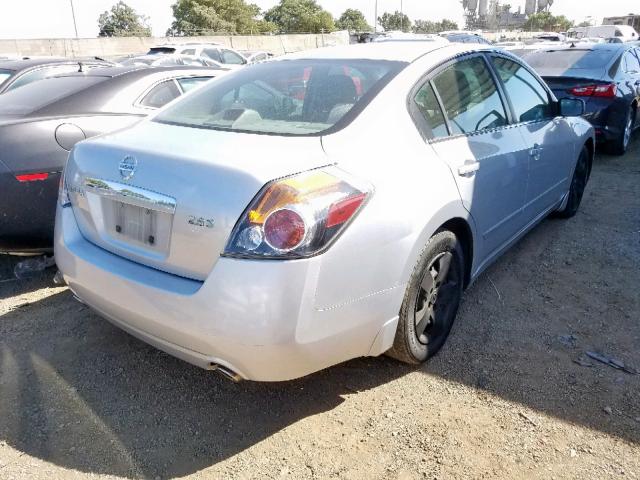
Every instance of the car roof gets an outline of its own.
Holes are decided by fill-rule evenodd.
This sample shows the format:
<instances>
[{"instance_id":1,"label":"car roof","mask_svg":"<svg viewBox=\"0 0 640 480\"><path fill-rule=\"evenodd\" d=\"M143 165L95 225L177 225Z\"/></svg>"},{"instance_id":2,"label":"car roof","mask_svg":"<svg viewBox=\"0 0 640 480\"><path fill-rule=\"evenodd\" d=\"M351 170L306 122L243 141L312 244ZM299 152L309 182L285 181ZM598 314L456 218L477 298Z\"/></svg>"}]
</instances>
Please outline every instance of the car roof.
<instances>
[{"instance_id":1,"label":"car roof","mask_svg":"<svg viewBox=\"0 0 640 480\"><path fill-rule=\"evenodd\" d=\"M494 50L490 45L474 44L462 44L434 41L419 41L401 42L387 41L387 42L356 44L344 46L328 47L289 54L277 58L280 59L352 59L398 61L410 63L427 54L437 50L446 49L454 55L457 54L481 50Z\"/></svg>"},{"instance_id":2,"label":"car roof","mask_svg":"<svg viewBox=\"0 0 640 480\"><path fill-rule=\"evenodd\" d=\"M84 59L58 58L54 57L47 57L45 58L26 58L0 61L0 68L11 70L18 71L42 65L53 64L71 64L80 62L85 63L109 63L95 59L92 60Z\"/></svg>"},{"instance_id":3,"label":"car roof","mask_svg":"<svg viewBox=\"0 0 640 480\"><path fill-rule=\"evenodd\" d=\"M178 76L182 73L186 76L217 76L223 73L220 69L201 67L175 67L144 68L108 67L99 70L109 71L108 74L97 75L93 70L82 73L77 72L55 76L25 86L0 96L0 103L9 103L13 101L11 95L17 95L22 89L37 88L43 93L47 88L52 92L50 102L43 105L28 113L18 114L21 118L62 117L72 115L106 113L121 113L128 114L135 98L127 98L130 94L136 97L140 91L128 89L145 77L159 77L149 79L149 86L168 77ZM76 77L87 80L86 87L72 90L67 94L59 95L56 91L60 84L54 81ZM120 94L122 102L113 102ZM125 107L121 109L113 105L120 105Z\"/></svg>"},{"instance_id":4,"label":"car roof","mask_svg":"<svg viewBox=\"0 0 640 480\"><path fill-rule=\"evenodd\" d=\"M210 71L216 71L217 69L210 67L186 66L180 66L178 65L153 67L136 65L130 66L113 66L94 68L81 73L79 72L74 72L58 75L52 78L64 76L81 76L104 77L112 78L115 77L128 77L134 80L150 75L170 71L175 71L179 72L192 70L205 72Z\"/></svg>"}]
</instances>

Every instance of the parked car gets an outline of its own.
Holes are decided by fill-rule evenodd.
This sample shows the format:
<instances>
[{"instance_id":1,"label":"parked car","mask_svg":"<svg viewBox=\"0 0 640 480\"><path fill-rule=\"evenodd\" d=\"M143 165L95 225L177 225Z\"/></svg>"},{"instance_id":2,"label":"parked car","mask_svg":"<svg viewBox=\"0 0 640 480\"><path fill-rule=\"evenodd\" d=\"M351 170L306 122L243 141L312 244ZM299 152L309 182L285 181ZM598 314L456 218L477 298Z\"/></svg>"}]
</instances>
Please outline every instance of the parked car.
<instances>
[{"instance_id":1,"label":"parked car","mask_svg":"<svg viewBox=\"0 0 640 480\"><path fill-rule=\"evenodd\" d=\"M270 60L274 55L270 53L262 51L240 50L242 51L238 51L246 58L249 64Z\"/></svg>"},{"instance_id":2,"label":"parked car","mask_svg":"<svg viewBox=\"0 0 640 480\"><path fill-rule=\"evenodd\" d=\"M638 115L638 106L640 102L640 49L630 44L580 44L569 47L541 50L526 57L527 62L543 77L558 98L567 98L574 97L584 99L586 103L585 118L593 124L599 141L606 142L613 153L622 154L626 152L633 131L640 126L640 115Z\"/></svg>"},{"instance_id":3,"label":"parked car","mask_svg":"<svg viewBox=\"0 0 640 480\"><path fill-rule=\"evenodd\" d=\"M220 74L219 70L177 67L156 69L123 67L92 69L82 74L74 73L35 82L0 96L0 213L0 252L45 252L52 249L56 199L61 172L69 152L75 143L86 138L131 125L195 86Z\"/></svg>"},{"instance_id":4,"label":"parked car","mask_svg":"<svg viewBox=\"0 0 640 480\"><path fill-rule=\"evenodd\" d=\"M186 43L184 44L168 44L151 47L148 53L149 55L172 54L178 54L207 57L229 68L238 68L247 64L246 58L236 50L217 43Z\"/></svg>"},{"instance_id":5,"label":"parked car","mask_svg":"<svg viewBox=\"0 0 640 480\"><path fill-rule=\"evenodd\" d=\"M604 39L613 38L621 38L624 42L631 41L636 41L639 39L638 34L632 26L624 25L601 25L599 26L576 27L569 29L567 34L569 38L573 38L580 39L586 37L596 37Z\"/></svg>"},{"instance_id":6,"label":"parked car","mask_svg":"<svg viewBox=\"0 0 640 480\"><path fill-rule=\"evenodd\" d=\"M482 44L489 45L490 43L478 33L465 31L449 31L447 32L443 32L439 34L441 37L445 38L451 42L456 43L463 43Z\"/></svg>"},{"instance_id":7,"label":"parked car","mask_svg":"<svg viewBox=\"0 0 640 480\"><path fill-rule=\"evenodd\" d=\"M212 82L136 126L75 145L65 171L56 220L55 258L73 294L118 326L179 358L234 379L274 381L299 377L352 358L386 353L407 363L421 363L438 351L449 334L463 292L496 258L551 212L567 218L576 213L590 173L595 141L593 127L580 117L584 101L566 98L558 102L543 81L519 58L490 47L432 42L387 42L323 48L253 65ZM310 72L301 96L299 78Z\"/></svg>"},{"instance_id":8,"label":"parked car","mask_svg":"<svg viewBox=\"0 0 640 480\"><path fill-rule=\"evenodd\" d=\"M127 66L150 66L154 67L159 66L194 66L211 67L220 69L225 68L219 63L207 57L201 57L192 55L174 54L168 54L164 55L144 55L125 59L120 62L120 65Z\"/></svg>"},{"instance_id":9,"label":"parked car","mask_svg":"<svg viewBox=\"0 0 640 480\"><path fill-rule=\"evenodd\" d=\"M0 94L28 84L32 82L53 76L72 72L76 72L98 67L112 66L114 64L102 60L80 59L70 59L50 57L41 57L39 58L30 58L15 60L0 61Z\"/></svg>"}]
</instances>

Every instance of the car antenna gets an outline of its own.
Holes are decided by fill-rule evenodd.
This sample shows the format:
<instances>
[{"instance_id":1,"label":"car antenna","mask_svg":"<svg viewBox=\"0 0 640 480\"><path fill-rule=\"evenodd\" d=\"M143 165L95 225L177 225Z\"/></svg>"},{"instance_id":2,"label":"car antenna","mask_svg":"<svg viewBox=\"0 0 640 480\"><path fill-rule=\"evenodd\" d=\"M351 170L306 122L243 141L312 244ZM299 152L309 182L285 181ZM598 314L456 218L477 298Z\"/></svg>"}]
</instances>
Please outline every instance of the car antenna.
<instances>
[{"instance_id":1,"label":"car antenna","mask_svg":"<svg viewBox=\"0 0 640 480\"><path fill-rule=\"evenodd\" d=\"M81 61L79 61L78 64L79 68L78 73L84 73L83 70L83 65Z\"/></svg>"}]
</instances>

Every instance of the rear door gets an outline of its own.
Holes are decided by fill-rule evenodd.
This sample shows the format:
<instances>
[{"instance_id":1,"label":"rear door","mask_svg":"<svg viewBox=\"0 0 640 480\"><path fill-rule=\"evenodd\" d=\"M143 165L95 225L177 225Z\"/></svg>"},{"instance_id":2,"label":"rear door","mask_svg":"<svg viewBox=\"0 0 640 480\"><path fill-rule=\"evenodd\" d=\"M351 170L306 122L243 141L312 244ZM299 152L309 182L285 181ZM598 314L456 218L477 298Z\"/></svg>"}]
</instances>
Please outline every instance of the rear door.
<instances>
[{"instance_id":1,"label":"rear door","mask_svg":"<svg viewBox=\"0 0 640 480\"><path fill-rule=\"evenodd\" d=\"M576 156L573 144L570 140L574 136L571 127L564 119L555 115L556 109L549 91L531 72L520 63L499 54L491 55L492 62L509 100L517 130L521 132L529 153L529 176L524 213L527 222L533 221L559 202L568 189L569 181Z\"/></svg>"},{"instance_id":2,"label":"rear door","mask_svg":"<svg viewBox=\"0 0 640 480\"><path fill-rule=\"evenodd\" d=\"M415 91L411 105L413 115L432 147L441 159L448 164L455 179L464 205L472 216L482 236L479 254L485 259L514 237L524 225L522 214L527 184L528 156L521 134L509 126L509 115L496 81L483 54L467 56L443 66Z\"/></svg>"}]
</instances>

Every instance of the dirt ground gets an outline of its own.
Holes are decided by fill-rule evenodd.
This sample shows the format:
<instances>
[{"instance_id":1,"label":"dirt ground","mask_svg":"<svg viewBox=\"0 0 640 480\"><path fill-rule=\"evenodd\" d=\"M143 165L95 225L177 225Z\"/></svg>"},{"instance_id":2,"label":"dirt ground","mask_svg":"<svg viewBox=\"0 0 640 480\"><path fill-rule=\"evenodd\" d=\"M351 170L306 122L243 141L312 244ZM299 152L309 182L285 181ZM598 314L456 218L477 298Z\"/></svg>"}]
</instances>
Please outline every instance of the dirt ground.
<instances>
[{"instance_id":1,"label":"dirt ground","mask_svg":"<svg viewBox=\"0 0 640 480\"><path fill-rule=\"evenodd\" d=\"M0 479L101 477L170 478L276 478L417 479L504 478L549 479L640 478L640 377L582 357L586 351L601 351L640 369L640 139L636 139L631 152L622 159L599 154L580 213L570 221L546 220L500 260L468 290L451 336L441 353L420 369L408 367L385 357L354 360L300 380L277 384L233 383L168 356L118 330L72 299L69 290L53 285L51 269L24 282L10 279L15 258L0 257Z\"/></svg>"}]
</instances>

